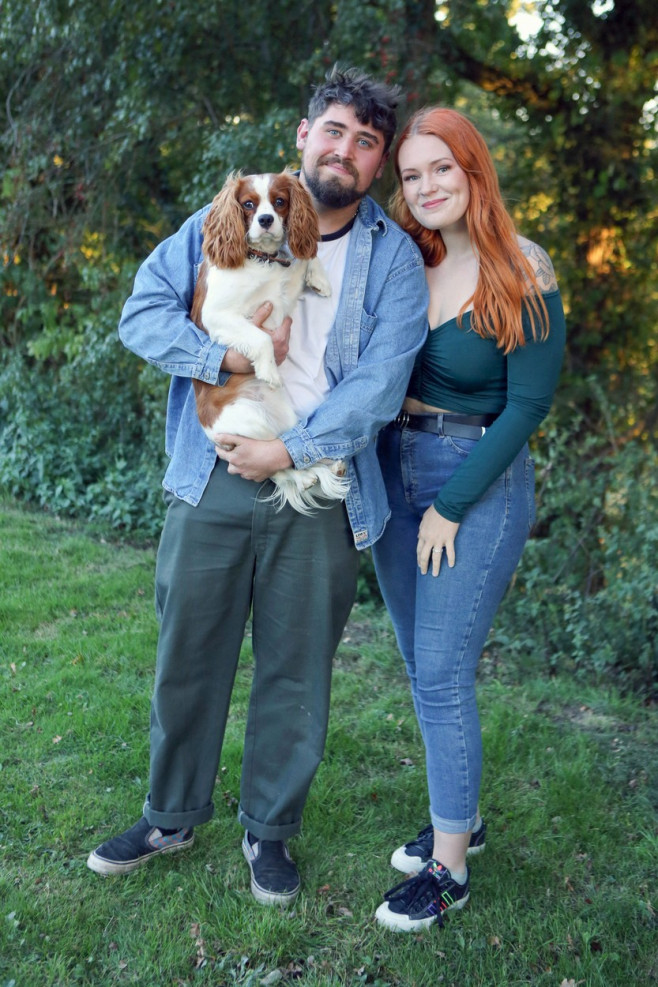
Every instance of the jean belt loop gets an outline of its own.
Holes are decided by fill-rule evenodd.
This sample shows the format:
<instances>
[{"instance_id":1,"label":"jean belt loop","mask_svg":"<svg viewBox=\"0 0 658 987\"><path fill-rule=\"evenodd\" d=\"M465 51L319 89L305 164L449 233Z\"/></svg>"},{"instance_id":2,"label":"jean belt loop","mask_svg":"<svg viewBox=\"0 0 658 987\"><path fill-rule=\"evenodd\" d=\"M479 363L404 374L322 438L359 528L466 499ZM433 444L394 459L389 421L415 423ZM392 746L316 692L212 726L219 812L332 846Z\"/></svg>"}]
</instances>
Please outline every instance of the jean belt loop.
<instances>
[{"instance_id":1,"label":"jean belt loop","mask_svg":"<svg viewBox=\"0 0 658 987\"><path fill-rule=\"evenodd\" d=\"M445 435L444 430L444 417L443 413L439 413L436 415L437 433L440 437Z\"/></svg>"}]
</instances>

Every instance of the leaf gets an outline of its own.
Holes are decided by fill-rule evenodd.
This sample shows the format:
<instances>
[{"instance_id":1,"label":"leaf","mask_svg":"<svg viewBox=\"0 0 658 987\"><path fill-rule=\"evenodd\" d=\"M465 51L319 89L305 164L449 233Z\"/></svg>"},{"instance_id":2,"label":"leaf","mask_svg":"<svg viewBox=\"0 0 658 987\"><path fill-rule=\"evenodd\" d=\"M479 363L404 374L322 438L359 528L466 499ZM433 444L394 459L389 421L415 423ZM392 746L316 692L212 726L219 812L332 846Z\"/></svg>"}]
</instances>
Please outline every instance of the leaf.
<instances>
[{"instance_id":1,"label":"leaf","mask_svg":"<svg viewBox=\"0 0 658 987\"><path fill-rule=\"evenodd\" d=\"M270 985L277 983L283 979L283 974L278 968L273 970L262 979L260 980L260 984L264 987L270 987Z\"/></svg>"}]
</instances>

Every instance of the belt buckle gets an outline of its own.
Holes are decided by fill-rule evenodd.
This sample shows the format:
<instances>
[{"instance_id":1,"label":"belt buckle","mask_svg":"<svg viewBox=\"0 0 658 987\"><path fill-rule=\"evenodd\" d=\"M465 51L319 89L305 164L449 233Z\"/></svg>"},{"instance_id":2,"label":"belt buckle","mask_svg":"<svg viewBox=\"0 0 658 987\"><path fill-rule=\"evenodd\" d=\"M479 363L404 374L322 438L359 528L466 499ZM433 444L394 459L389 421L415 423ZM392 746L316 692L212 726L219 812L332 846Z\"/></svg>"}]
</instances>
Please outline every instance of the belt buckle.
<instances>
[{"instance_id":1,"label":"belt buckle","mask_svg":"<svg viewBox=\"0 0 658 987\"><path fill-rule=\"evenodd\" d=\"M409 420L409 412L403 409L399 413L395 420L395 424L397 428L401 430L408 426Z\"/></svg>"}]
</instances>

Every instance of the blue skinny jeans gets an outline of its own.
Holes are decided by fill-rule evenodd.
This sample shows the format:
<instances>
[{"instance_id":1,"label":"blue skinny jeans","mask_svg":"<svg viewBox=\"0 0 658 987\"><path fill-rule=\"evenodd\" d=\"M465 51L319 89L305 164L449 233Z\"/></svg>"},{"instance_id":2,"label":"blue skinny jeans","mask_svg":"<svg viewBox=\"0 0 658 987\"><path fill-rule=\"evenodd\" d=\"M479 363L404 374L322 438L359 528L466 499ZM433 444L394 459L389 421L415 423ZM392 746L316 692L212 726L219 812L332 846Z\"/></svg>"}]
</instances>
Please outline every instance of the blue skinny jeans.
<instances>
[{"instance_id":1,"label":"blue skinny jeans","mask_svg":"<svg viewBox=\"0 0 658 987\"><path fill-rule=\"evenodd\" d=\"M392 514L382 537L373 547L373 557L380 586L410 679L413 702L425 746L432 826L445 833L463 833L473 828L476 819L482 768L482 744L475 689L477 664L498 607L519 560L534 518L534 465L526 446L462 520L456 539L456 565L450 570L444 555L438 576L420 574L416 560L417 534L422 516L441 488L476 444L475 440L441 436L390 425L379 434L378 449Z\"/></svg>"}]
</instances>

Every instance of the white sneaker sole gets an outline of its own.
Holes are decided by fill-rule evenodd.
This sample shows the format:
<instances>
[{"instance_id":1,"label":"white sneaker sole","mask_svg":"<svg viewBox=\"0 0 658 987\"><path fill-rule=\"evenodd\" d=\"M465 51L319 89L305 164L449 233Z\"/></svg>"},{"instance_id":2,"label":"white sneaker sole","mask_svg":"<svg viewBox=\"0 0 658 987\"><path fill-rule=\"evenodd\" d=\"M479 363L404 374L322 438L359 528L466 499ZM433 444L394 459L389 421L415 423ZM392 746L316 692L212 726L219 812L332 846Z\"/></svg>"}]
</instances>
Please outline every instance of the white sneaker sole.
<instances>
[{"instance_id":1,"label":"white sneaker sole","mask_svg":"<svg viewBox=\"0 0 658 987\"><path fill-rule=\"evenodd\" d=\"M156 849L152 852L143 856L129 861L121 862L112 861L97 855L97 851L92 851L87 860L87 867L93 871L104 876L126 874L131 872L146 864L154 857L162 854L173 853L189 848L194 842L195 833L189 839L179 844Z\"/></svg>"},{"instance_id":2,"label":"white sneaker sole","mask_svg":"<svg viewBox=\"0 0 658 987\"><path fill-rule=\"evenodd\" d=\"M375 920L381 925L393 931L400 932L412 932L422 930L430 927L436 923L437 916L421 919L411 920L407 914L399 914L391 911L388 902L384 902L376 909ZM464 897L444 910L443 914L449 911L458 910L464 907L469 899L470 893L467 893Z\"/></svg>"},{"instance_id":3,"label":"white sneaker sole","mask_svg":"<svg viewBox=\"0 0 658 987\"><path fill-rule=\"evenodd\" d=\"M282 908L287 908L294 902L298 895L300 890L300 886L288 892L273 892L261 887L257 882L254 876L252 864L252 859L253 853L250 846L245 845L246 835L242 843L242 852L249 867L251 876L250 889L253 896L260 904L271 906L278 906Z\"/></svg>"}]
</instances>

